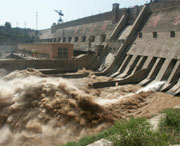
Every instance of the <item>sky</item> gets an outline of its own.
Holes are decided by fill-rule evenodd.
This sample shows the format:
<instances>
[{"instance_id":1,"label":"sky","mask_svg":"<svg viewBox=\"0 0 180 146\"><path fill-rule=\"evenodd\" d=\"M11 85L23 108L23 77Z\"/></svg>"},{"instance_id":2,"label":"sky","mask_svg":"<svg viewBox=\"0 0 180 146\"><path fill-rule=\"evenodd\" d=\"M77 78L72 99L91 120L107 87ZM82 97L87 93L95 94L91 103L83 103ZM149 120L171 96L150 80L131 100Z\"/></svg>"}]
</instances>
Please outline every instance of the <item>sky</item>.
<instances>
[{"instance_id":1,"label":"sky","mask_svg":"<svg viewBox=\"0 0 180 146\"><path fill-rule=\"evenodd\" d=\"M97 14L109 11L113 10L112 9L112 4L115 3L119 3L121 8L127 7L131 7L137 5L141 5L146 3L150 1L148 0L1 0L0 9L0 25L4 25L6 21L7 22L10 22L12 26L13 27L30 28L34 29L38 28L39 30L42 29L46 29L51 27L53 23L56 23L59 18L58 14L53 10L62 10L64 14L63 20L65 22ZM37 17L37 22L36 20Z\"/></svg>"}]
</instances>

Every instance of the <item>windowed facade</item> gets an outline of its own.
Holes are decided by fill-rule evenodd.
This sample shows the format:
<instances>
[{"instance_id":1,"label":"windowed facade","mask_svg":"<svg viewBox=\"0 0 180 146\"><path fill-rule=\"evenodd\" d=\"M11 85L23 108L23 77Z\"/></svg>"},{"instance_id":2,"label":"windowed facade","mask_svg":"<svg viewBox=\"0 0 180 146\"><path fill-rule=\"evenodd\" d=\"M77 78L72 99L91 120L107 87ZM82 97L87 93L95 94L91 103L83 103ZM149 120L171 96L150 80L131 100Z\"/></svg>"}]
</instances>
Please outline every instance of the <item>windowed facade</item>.
<instances>
[{"instance_id":1,"label":"windowed facade","mask_svg":"<svg viewBox=\"0 0 180 146\"><path fill-rule=\"evenodd\" d=\"M24 48L30 52L32 52L33 53L35 49L39 54L38 57L42 56L50 59L71 59L73 57L74 49L74 45L71 43L55 43L51 42L53 43L46 43L28 44L30 43L26 44L18 44L18 49L23 50Z\"/></svg>"},{"instance_id":2,"label":"windowed facade","mask_svg":"<svg viewBox=\"0 0 180 146\"><path fill-rule=\"evenodd\" d=\"M68 48L58 48L58 58L65 59L69 58L68 57Z\"/></svg>"}]
</instances>

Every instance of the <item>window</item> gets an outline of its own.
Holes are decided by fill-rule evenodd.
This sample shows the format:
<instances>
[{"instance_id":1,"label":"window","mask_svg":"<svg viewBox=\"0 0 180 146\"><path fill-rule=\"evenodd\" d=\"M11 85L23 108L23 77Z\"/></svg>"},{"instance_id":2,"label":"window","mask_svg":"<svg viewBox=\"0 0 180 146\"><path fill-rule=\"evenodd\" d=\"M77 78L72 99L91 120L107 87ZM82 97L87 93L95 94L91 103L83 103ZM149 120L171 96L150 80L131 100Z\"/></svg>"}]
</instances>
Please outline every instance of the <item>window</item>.
<instances>
[{"instance_id":1,"label":"window","mask_svg":"<svg viewBox=\"0 0 180 146\"><path fill-rule=\"evenodd\" d=\"M74 38L74 42L78 42L78 38L77 36Z\"/></svg>"},{"instance_id":2,"label":"window","mask_svg":"<svg viewBox=\"0 0 180 146\"><path fill-rule=\"evenodd\" d=\"M85 42L86 40L86 36L82 36L81 38L82 42Z\"/></svg>"},{"instance_id":3,"label":"window","mask_svg":"<svg viewBox=\"0 0 180 146\"><path fill-rule=\"evenodd\" d=\"M95 35L91 35L90 38L91 42L94 42L95 40Z\"/></svg>"},{"instance_id":4,"label":"window","mask_svg":"<svg viewBox=\"0 0 180 146\"><path fill-rule=\"evenodd\" d=\"M52 42L56 42L56 38L54 38L53 37Z\"/></svg>"},{"instance_id":5,"label":"window","mask_svg":"<svg viewBox=\"0 0 180 146\"><path fill-rule=\"evenodd\" d=\"M153 38L157 38L157 32L153 32Z\"/></svg>"},{"instance_id":6,"label":"window","mask_svg":"<svg viewBox=\"0 0 180 146\"><path fill-rule=\"evenodd\" d=\"M175 37L175 31L171 31L170 33L170 37Z\"/></svg>"},{"instance_id":7,"label":"window","mask_svg":"<svg viewBox=\"0 0 180 146\"><path fill-rule=\"evenodd\" d=\"M63 37L63 42L66 42L66 37Z\"/></svg>"},{"instance_id":8,"label":"window","mask_svg":"<svg viewBox=\"0 0 180 146\"><path fill-rule=\"evenodd\" d=\"M72 41L72 37L68 37L68 42L71 42Z\"/></svg>"},{"instance_id":9,"label":"window","mask_svg":"<svg viewBox=\"0 0 180 146\"><path fill-rule=\"evenodd\" d=\"M65 59L69 58L68 57L68 48L58 48L58 58Z\"/></svg>"},{"instance_id":10,"label":"window","mask_svg":"<svg viewBox=\"0 0 180 146\"><path fill-rule=\"evenodd\" d=\"M58 38L58 42L61 42L61 38Z\"/></svg>"},{"instance_id":11,"label":"window","mask_svg":"<svg viewBox=\"0 0 180 146\"><path fill-rule=\"evenodd\" d=\"M105 42L106 38L106 36L107 35L103 34L101 35L100 36L100 42Z\"/></svg>"},{"instance_id":12,"label":"window","mask_svg":"<svg viewBox=\"0 0 180 146\"><path fill-rule=\"evenodd\" d=\"M142 38L142 32L139 32L138 36L139 34L139 38Z\"/></svg>"}]
</instances>

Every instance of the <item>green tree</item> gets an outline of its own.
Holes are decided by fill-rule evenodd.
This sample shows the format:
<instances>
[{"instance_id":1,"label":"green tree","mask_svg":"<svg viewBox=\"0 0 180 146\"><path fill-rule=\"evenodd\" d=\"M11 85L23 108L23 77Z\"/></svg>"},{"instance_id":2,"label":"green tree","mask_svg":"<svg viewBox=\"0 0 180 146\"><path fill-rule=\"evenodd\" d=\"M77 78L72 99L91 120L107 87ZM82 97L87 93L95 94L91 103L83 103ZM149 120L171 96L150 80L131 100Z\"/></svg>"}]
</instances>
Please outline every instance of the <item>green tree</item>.
<instances>
[{"instance_id":1,"label":"green tree","mask_svg":"<svg viewBox=\"0 0 180 146\"><path fill-rule=\"evenodd\" d=\"M9 22L5 22L5 27L11 29L11 23Z\"/></svg>"}]
</instances>

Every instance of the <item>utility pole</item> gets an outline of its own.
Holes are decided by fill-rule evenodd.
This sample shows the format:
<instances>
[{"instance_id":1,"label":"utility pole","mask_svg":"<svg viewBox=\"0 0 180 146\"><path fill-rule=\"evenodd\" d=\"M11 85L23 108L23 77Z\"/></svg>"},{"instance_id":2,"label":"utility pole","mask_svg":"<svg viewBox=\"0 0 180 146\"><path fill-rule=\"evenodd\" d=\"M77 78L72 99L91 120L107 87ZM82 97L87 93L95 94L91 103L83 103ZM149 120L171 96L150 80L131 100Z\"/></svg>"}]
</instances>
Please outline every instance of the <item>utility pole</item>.
<instances>
[{"instance_id":1,"label":"utility pole","mask_svg":"<svg viewBox=\"0 0 180 146\"><path fill-rule=\"evenodd\" d=\"M36 19L35 26L35 30L38 30L38 12L36 12Z\"/></svg>"}]
</instances>

